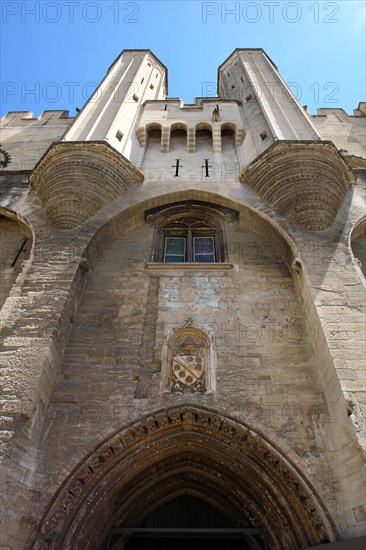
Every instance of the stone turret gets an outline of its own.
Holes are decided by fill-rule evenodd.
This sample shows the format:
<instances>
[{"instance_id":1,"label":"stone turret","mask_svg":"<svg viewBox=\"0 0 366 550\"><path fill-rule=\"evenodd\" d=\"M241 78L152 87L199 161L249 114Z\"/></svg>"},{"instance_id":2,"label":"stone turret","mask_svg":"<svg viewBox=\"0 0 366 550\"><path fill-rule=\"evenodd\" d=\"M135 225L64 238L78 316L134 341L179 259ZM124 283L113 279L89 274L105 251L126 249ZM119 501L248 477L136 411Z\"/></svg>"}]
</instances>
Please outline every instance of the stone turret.
<instances>
[{"instance_id":1,"label":"stone turret","mask_svg":"<svg viewBox=\"0 0 366 550\"><path fill-rule=\"evenodd\" d=\"M249 162L271 145L276 140L319 140L320 136L305 111L281 77L277 68L262 49L236 49L218 69L218 92L220 97L227 99L239 99L242 103L242 109L243 125L251 136L250 144L245 152Z\"/></svg>"},{"instance_id":2,"label":"stone turret","mask_svg":"<svg viewBox=\"0 0 366 550\"><path fill-rule=\"evenodd\" d=\"M64 137L64 141L96 141L105 140L118 151L128 158L131 146L131 134L136 122L141 105L147 100L165 99L167 92L167 71L164 65L148 50L124 50L110 67L105 77L86 104Z\"/></svg>"}]
</instances>

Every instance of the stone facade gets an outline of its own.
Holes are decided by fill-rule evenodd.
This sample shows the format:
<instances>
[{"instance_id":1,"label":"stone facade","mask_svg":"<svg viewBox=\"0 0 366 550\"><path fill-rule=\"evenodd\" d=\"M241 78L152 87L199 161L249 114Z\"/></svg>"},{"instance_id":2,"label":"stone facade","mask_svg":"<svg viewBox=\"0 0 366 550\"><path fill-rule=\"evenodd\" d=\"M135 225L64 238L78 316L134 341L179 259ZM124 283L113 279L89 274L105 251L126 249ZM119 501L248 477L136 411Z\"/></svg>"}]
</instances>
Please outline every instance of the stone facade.
<instances>
[{"instance_id":1,"label":"stone facade","mask_svg":"<svg viewBox=\"0 0 366 550\"><path fill-rule=\"evenodd\" d=\"M0 438L3 461L1 549L134 548L131 536L117 529L140 527L153 512L186 494L225 514L233 528L260 530L241 539L244 548L298 549L358 537L364 532L365 368L365 106L362 102L351 117L341 109L320 109L313 117L297 101L264 51L237 49L218 69L218 98L197 98L192 106L167 97L167 69L149 50L124 50L114 63L94 95L74 119L65 112L45 112L36 120L31 113L9 113L2 119L1 208L2 425Z\"/></svg>"}]
</instances>

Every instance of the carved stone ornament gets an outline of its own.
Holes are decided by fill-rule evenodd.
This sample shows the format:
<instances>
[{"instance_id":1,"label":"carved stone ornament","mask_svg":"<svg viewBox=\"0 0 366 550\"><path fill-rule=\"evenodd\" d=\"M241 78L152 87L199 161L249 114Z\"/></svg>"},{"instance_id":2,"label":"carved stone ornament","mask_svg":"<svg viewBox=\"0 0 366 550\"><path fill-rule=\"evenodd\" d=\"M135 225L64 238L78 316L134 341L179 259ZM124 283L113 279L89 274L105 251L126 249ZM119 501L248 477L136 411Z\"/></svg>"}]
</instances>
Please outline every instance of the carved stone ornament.
<instances>
[{"instance_id":1,"label":"carved stone ornament","mask_svg":"<svg viewBox=\"0 0 366 550\"><path fill-rule=\"evenodd\" d=\"M213 111L212 117L212 121L214 122L219 122L220 120L220 110L218 105L218 103Z\"/></svg>"},{"instance_id":2,"label":"carved stone ornament","mask_svg":"<svg viewBox=\"0 0 366 550\"><path fill-rule=\"evenodd\" d=\"M1 147L1 143L0 145L0 166L1 168L5 168L11 161L11 157L9 153L3 149Z\"/></svg>"},{"instance_id":3,"label":"carved stone ornament","mask_svg":"<svg viewBox=\"0 0 366 550\"><path fill-rule=\"evenodd\" d=\"M209 366L210 362L213 363L212 345L212 338L204 331L193 326L193 321L190 317L185 323L184 327L174 330L167 340L163 350L163 363L162 376L164 383L164 391L179 394L189 393L198 394L204 394L206 390L212 386L208 376Z\"/></svg>"},{"instance_id":4,"label":"carved stone ornament","mask_svg":"<svg viewBox=\"0 0 366 550\"><path fill-rule=\"evenodd\" d=\"M202 356L198 355L192 355L182 356L176 355L173 360L173 384L172 392L176 391L180 392L185 388L191 388L194 393L197 392L204 393L204 383L203 379L204 369L204 360Z\"/></svg>"},{"instance_id":5,"label":"carved stone ornament","mask_svg":"<svg viewBox=\"0 0 366 550\"><path fill-rule=\"evenodd\" d=\"M150 510L155 509L157 504L180 494L183 482L187 494L201 494L227 511L235 526L243 526L243 517L247 517L251 523L263 529L272 550L295 550L334 540L337 535L332 522L315 491L288 456L246 424L202 406L187 404L183 406L152 412L109 437L86 456L65 480L49 503L49 507L38 527L33 549L93 550L103 546L113 525L124 527L139 524Z\"/></svg>"}]
</instances>

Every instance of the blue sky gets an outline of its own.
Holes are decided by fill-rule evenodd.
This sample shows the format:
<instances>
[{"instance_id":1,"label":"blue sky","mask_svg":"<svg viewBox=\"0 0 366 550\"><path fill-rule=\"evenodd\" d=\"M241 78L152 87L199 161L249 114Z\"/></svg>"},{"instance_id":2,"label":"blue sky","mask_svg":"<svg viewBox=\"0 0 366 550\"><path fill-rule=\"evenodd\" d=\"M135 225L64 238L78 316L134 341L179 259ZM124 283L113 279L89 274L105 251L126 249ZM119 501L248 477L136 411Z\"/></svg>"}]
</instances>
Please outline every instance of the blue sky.
<instances>
[{"instance_id":1,"label":"blue sky","mask_svg":"<svg viewBox=\"0 0 366 550\"><path fill-rule=\"evenodd\" d=\"M365 2L361 0L300 0L296 1L270 0L230 2L172 1L139 0L135 1L104 0L100 1L79 0L1 1L1 114L16 110L30 110L37 116L45 109L67 109L73 117L76 107L81 108L118 54L124 49L151 49L169 69L169 97L182 97L186 104L192 102L194 97L203 95L208 83L216 83L218 67L235 48L264 48L302 103L307 105L310 112L315 114L317 107L343 107L349 114L365 97Z\"/></svg>"}]
</instances>

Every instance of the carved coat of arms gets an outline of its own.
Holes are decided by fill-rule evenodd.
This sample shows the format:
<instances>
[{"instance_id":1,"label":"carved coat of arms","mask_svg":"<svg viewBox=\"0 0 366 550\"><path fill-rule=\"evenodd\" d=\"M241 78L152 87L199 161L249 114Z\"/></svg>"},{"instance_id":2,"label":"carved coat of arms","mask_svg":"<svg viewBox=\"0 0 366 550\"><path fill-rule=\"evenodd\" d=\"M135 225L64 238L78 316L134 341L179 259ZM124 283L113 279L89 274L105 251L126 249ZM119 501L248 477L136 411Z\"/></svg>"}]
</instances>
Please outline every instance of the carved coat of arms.
<instances>
[{"instance_id":1,"label":"carved coat of arms","mask_svg":"<svg viewBox=\"0 0 366 550\"><path fill-rule=\"evenodd\" d=\"M198 394L204 394L206 390L208 358L208 342L205 341L205 335L198 329L190 325L174 331L171 341L168 354L169 368L169 376L167 379L171 392L179 394L189 393Z\"/></svg>"},{"instance_id":2,"label":"carved coat of arms","mask_svg":"<svg viewBox=\"0 0 366 550\"><path fill-rule=\"evenodd\" d=\"M200 356L187 355L183 356L176 355L173 360L173 370L174 378L186 387L190 387L197 383L202 377L204 371L203 362L203 358Z\"/></svg>"}]
</instances>

